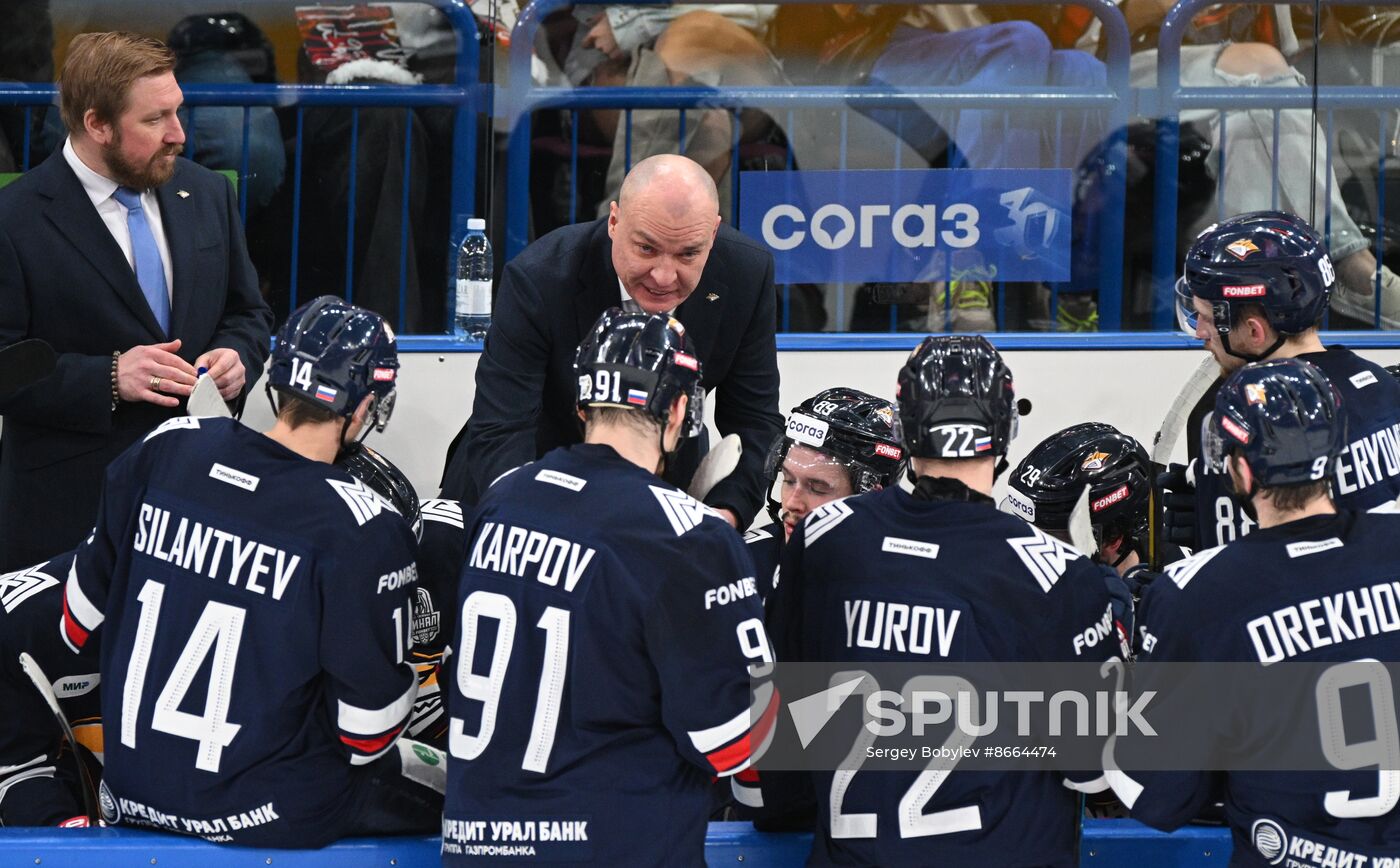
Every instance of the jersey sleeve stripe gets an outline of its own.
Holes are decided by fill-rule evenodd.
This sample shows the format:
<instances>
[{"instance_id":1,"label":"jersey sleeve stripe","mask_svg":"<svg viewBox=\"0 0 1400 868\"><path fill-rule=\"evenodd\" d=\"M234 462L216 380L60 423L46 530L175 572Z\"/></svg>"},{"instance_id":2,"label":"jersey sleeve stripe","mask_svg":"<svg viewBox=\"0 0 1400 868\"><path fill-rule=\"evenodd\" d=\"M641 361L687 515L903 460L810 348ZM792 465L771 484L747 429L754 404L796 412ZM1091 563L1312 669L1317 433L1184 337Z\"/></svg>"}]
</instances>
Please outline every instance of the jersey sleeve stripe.
<instances>
[{"instance_id":1,"label":"jersey sleeve stripe","mask_svg":"<svg viewBox=\"0 0 1400 868\"><path fill-rule=\"evenodd\" d=\"M65 644L75 654L79 653L87 640L89 632L78 625L70 612L66 594L63 603L63 613L60 623L60 635Z\"/></svg>"},{"instance_id":2,"label":"jersey sleeve stripe","mask_svg":"<svg viewBox=\"0 0 1400 868\"><path fill-rule=\"evenodd\" d=\"M70 569L65 586L65 616L72 618L85 634L99 627L104 619L104 613L91 603L82 590L77 574L76 561Z\"/></svg>"},{"instance_id":3,"label":"jersey sleeve stripe","mask_svg":"<svg viewBox=\"0 0 1400 868\"><path fill-rule=\"evenodd\" d=\"M418 688L416 676L405 692L389 704L379 709L365 709L349 704L342 700L338 700L338 726L341 731L355 735L375 735L401 726L410 714Z\"/></svg>"},{"instance_id":4,"label":"jersey sleeve stripe","mask_svg":"<svg viewBox=\"0 0 1400 868\"><path fill-rule=\"evenodd\" d=\"M398 726L386 733L372 738L359 739L350 737L342 733L341 741L357 753L351 756L351 765L362 765L373 761L386 752L394 744L402 730L403 726Z\"/></svg>"},{"instance_id":5,"label":"jersey sleeve stripe","mask_svg":"<svg viewBox=\"0 0 1400 868\"><path fill-rule=\"evenodd\" d=\"M717 726L702 730L687 732L696 751L707 754L738 739L749 730L753 717L754 708L748 708L730 720ZM762 685L755 690L754 707L760 707L770 699L773 688L772 683Z\"/></svg>"},{"instance_id":6,"label":"jersey sleeve stripe","mask_svg":"<svg viewBox=\"0 0 1400 868\"><path fill-rule=\"evenodd\" d=\"M777 691L769 689L768 694L768 701L753 727L737 741L718 750L707 753L707 759L718 774L722 776L732 775L747 768L755 755L761 753L771 739L779 707ZM754 709L760 708L761 697L755 701ZM753 748L754 743L762 746L756 753ZM772 684L763 686L770 688Z\"/></svg>"}]
</instances>

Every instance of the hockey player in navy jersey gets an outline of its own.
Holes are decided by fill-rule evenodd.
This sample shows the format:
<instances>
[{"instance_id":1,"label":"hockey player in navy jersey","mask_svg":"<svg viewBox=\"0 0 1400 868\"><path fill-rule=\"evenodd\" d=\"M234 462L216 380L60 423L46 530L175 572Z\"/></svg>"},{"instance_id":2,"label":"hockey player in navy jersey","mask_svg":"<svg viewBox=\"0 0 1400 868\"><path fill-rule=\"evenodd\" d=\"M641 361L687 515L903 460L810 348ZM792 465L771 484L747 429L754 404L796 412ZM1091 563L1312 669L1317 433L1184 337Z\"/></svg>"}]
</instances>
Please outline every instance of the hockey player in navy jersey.
<instances>
[{"instance_id":1,"label":"hockey player in navy jersey","mask_svg":"<svg viewBox=\"0 0 1400 868\"><path fill-rule=\"evenodd\" d=\"M64 582L75 554L68 552L46 562L0 576L0 708L5 710L0 716L0 826L83 826L97 822L85 814L83 788L89 788L93 797L100 769L92 755L99 758L102 750L96 648L75 656L66 646L53 626L61 618ZM80 745L70 745L65 741L63 730L30 677L22 671L19 654L28 653L40 667Z\"/></svg>"},{"instance_id":2,"label":"hockey player in navy jersey","mask_svg":"<svg viewBox=\"0 0 1400 868\"><path fill-rule=\"evenodd\" d=\"M455 623L452 619L457 581L462 564L465 539L460 505L454 500L432 499L420 502L408 477L383 454L361 443L349 445L337 464L391 502L397 511L408 521L418 542L417 553L418 580L412 594L411 660L416 668L419 687L405 736L445 751L447 726L439 680L439 664Z\"/></svg>"},{"instance_id":3,"label":"hockey player in navy jersey","mask_svg":"<svg viewBox=\"0 0 1400 868\"><path fill-rule=\"evenodd\" d=\"M713 778L745 770L771 729L779 704L772 685L751 692L748 665L771 661L753 568L739 534L720 516L658 476L684 437L695 436L703 425L700 366L675 318L605 311L578 349L575 365L584 441L514 470L496 481L467 519L468 555L459 586L459 623L445 667L450 685L449 788L442 830L443 862L455 865L515 857L612 865L701 865Z\"/></svg>"},{"instance_id":4,"label":"hockey player in navy jersey","mask_svg":"<svg viewBox=\"0 0 1400 868\"><path fill-rule=\"evenodd\" d=\"M298 309L282 327L269 370L269 399L276 392L276 424L264 435L230 419L182 417L161 425L110 465L93 536L80 548L65 587L61 635L75 650L98 643L106 736L101 805L104 820L253 846L314 848L344 836L434 829L445 769L441 754L400 740L417 688L410 660L411 597L417 580L412 531L388 501L332 463L349 443L389 421L398 369L393 333L379 316L326 295Z\"/></svg>"},{"instance_id":5,"label":"hockey player in navy jersey","mask_svg":"<svg viewBox=\"0 0 1400 868\"><path fill-rule=\"evenodd\" d=\"M1299 357L1317 366L1342 393L1347 420L1347 441L1334 467L1333 490L1339 507L1366 510L1400 496L1400 385L1379 366L1340 346L1324 347L1317 334L1336 276L1320 235L1300 217L1280 212L1257 212L1234 217L1206 230L1193 242L1177 287L1178 319L1183 329L1201 339L1226 375L1252 361ZM1212 407L1217 386L1206 393L1192 412L1187 428L1189 464L1173 466L1165 476L1168 540L1195 550L1223 544L1249 532L1256 525L1242 508L1243 502L1229 493L1224 477L1205 468L1200 449L1200 423Z\"/></svg>"},{"instance_id":6,"label":"hockey player in navy jersey","mask_svg":"<svg viewBox=\"0 0 1400 868\"><path fill-rule=\"evenodd\" d=\"M912 493L895 486L826 504L812 512L793 534L784 553L780 581L766 609L779 661L1101 661L1122 652L1120 644L1094 628L1112 617L1104 567L1017 517L998 511L989 493L1019 422L1010 371L994 348L981 336L941 336L924 339L899 373L898 412L904 443L917 479ZM816 799L818 823L809 865L1077 866L1079 796L1061 775L1045 771L953 771L933 787L918 769L836 776L834 772L759 774L764 811L785 812L808 797ZM948 625L939 641L916 642L892 625L915 622ZM1091 775L1075 778L1084 790L1103 790L1107 784ZM906 614L903 619L883 616L896 605ZM1090 646L1081 640L1088 630L1101 639ZM929 615L921 620L907 616L915 608ZM898 806L917 803L916 816Z\"/></svg>"},{"instance_id":7,"label":"hockey player in navy jersey","mask_svg":"<svg viewBox=\"0 0 1400 868\"><path fill-rule=\"evenodd\" d=\"M1268 666L1285 661L1343 664L1326 672L1354 671L1350 660L1400 661L1400 635L1387 626L1386 607L1394 612L1394 580L1400 569L1395 543L1400 518L1337 510L1328 492L1336 477L1333 467L1347 446L1345 399L1314 366L1292 358L1249 365L1233 374L1218 391L1202 455L1246 497L1259 529L1233 542L1205 550L1173 565L1145 593L1140 611L1139 663L1222 662ZM1227 756L1244 744L1271 745L1278 731L1316 727L1311 738L1350 759L1350 747L1371 737L1366 758L1348 765L1356 771L1276 772L1139 771L1162 767L1160 739L1118 739L1107 777L1134 817L1160 829L1173 829L1188 821L1223 783L1225 812L1235 840L1231 865L1321 865L1375 866L1400 857L1400 773L1392 765L1399 750L1388 675L1382 690L1344 708L1338 691L1317 682L1317 707L1289 711L1282 698L1252 709L1223 707L1233 723L1211 733L1215 743L1200 746L1211 756ZM1353 685L1371 691L1364 680Z\"/></svg>"},{"instance_id":8,"label":"hockey player in navy jersey","mask_svg":"<svg viewBox=\"0 0 1400 868\"><path fill-rule=\"evenodd\" d=\"M851 388L838 387L824 390L793 408L788 417L785 432L775 442L766 461L765 477L768 481L767 510L773 522L744 534L762 586L761 593L765 598L770 594L784 543L808 513L832 500L896 484L904 465L903 448L895 429L895 406L890 402Z\"/></svg>"}]
</instances>

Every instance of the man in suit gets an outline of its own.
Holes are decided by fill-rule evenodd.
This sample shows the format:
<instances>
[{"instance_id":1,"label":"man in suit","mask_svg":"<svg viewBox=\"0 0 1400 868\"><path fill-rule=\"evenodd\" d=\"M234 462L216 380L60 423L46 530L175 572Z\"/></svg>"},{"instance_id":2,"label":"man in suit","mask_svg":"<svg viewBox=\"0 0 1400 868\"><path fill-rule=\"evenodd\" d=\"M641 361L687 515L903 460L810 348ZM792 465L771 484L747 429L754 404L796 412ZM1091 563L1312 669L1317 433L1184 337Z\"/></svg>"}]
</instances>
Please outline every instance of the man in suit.
<instances>
[{"instance_id":1,"label":"man in suit","mask_svg":"<svg viewBox=\"0 0 1400 868\"><path fill-rule=\"evenodd\" d=\"M0 401L4 421L0 461L0 570L19 568L77 545L92 526L105 468L113 458L160 423L179 414L201 368L207 369L225 400L235 403L258 377L268 352L272 314L262 298L247 252L233 189L223 177L178 157L185 138L176 114L183 97L173 75L174 58L163 44L131 33L82 34L72 41L60 80L62 113L71 135L62 150L0 192L0 347L34 336L49 341L59 355L54 374Z\"/></svg>"},{"instance_id":2,"label":"man in suit","mask_svg":"<svg viewBox=\"0 0 1400 868\"><path fill-rule=\"evenodd\" d=\"M582 430L575 409L576 386L572 369L576 348L603 311L611 307L649 313L671 313L683 324L702 364L706 392L719 389L714 420L721 435L738 434L744 451L735 472L717 484L705 499L741 530L751 521L761 502L763 462L780 429L775 333L776 303L771 254L738 232L721 225L714 181L697 163L679 155L659 155L640 162L629 173L606 219L560 228L537 240L506 266L496 300L494 317L477 370L473 413L449 450L442 495L473 503L497 477L559 446L581 442ZM697 438L686 443L664 474L667 481L686 488L704 450Z\"/></svg>"}]
</instances>

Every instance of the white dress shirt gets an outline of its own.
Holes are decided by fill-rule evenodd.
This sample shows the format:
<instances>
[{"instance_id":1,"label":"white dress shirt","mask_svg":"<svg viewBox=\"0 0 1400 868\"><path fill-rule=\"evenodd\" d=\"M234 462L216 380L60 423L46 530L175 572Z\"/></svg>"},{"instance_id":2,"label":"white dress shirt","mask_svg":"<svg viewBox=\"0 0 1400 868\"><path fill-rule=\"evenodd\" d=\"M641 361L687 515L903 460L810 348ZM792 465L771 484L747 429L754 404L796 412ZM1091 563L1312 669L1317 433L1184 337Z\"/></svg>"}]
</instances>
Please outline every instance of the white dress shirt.
<instances>
[{"instance_id":1,"label":"white dress shirt","mask_svg":"<svg viewBox=\"0 0 1400 868\"><path fill-rule=\"evenodd\" d=\"M639 303L635 301L625 288L625 285L619 276L618 280L621 296L621 307L624 312L630 314L645 313ZM669 316L674 315L674 308L663 312Z\"/></svg>"},{"instance_id":2,"label":"white dress shirt","mask_svg":"<svg viewBox=\"0 0 1400 868\"><path fill-rule=\"evenodd\" d=\"M127 210L114 197L118 184L86 165L76 153L69 138L63 146L63 156L73 170L109 232L117 243L131 268L136 270L127 218ZM169 247L163 228L162 218L157 198L152 190L148 189L141 194L142 208L157 245L165 274L167 293L173 295L173 271Z\"/></svg>"}]
</instances>

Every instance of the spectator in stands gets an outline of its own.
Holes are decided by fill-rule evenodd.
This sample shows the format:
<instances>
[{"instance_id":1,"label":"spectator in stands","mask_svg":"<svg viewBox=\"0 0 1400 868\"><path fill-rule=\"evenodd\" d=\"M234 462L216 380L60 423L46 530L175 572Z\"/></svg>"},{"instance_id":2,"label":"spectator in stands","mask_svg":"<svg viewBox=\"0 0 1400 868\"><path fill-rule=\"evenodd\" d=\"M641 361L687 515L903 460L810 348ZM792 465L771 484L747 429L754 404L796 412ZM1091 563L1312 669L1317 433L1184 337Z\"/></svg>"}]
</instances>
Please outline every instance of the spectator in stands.
<instances>
[{"instance_id":1,"label":"spectator in stands","mask_svg":"<svg viewBox=\"0 0 1400 868\"><path fill-rule=\"evenodd\" d=\"M253 21L237 11L186 16L170 32L167 42L177 58L176 77L181 84L239 84L276 82L275 58L271 44ZM181 109L181 121L189 134L190 158L209 168L241 170L244 163L244 109L240 106L201 106L197 110ZM268 205L284 178L285 152L278 121L271 107L252 107L248 112L247 160L250 213ZM189 122L193 110L196 123Z\"/></svg>"},{"instance_id":2,"label":"spectator in stands","mask_svg":"<svg viewBox=\"0 0 1400 868\"><path fill-rule=\"evenodd\" d=\"M1223 186L1224 213L1209 212L1205 220L1213 221L1247 212L1274 209L1306 215L1311 199L1326 200L1327 217L1317 215L1317 224L1330 219L1329 253L1336 266L1339 287L1332 293L1331 310L1374 325L1376 262L1367 240L1347 211L1337 179L1328 166L1324 141L1307 110L1286 110L1279 113L1277 151L1274 145L1274 111L1268 108L1222 113L1213 108L1182 111L1180 120L1200 122L1208 127L1213 148L1225 147L1224 175L1217 182ZM1270 6L1228 6L1210 10L1218 18L1222 11L1236 17L1217 21L1198 16L1187 34L1181 53L1180 83L1187 87L1307 87L1308 81L1285 57L1298 48L1286 10L1280 15ZM1130 64L1131 85L1136 88L1155 88L1157 57L1155 30L1173 6L1172 0L1126 0L1122 7L1131 34L1135 44L1151 46L1133 53ZM1383 265L1379 269L1381 293L1381 328L1400 329L1400 278ZM1094 50L1098 32L1092 28L1078 45ZM1274 165L1278 165L1276 205L1274 201ZM1307 166L1316 165L1316 176L1309 181Z\"/></svg>"},{"instance_id":3,"label":"spectator in stands","mask_svg":"<svg viewBox=\"0 0 1400 868\"><path fill-rule=\"evenodd\" d=\"M441 495L473 504L496 478L558 446L581 442L572 363L578 343L603 311L620 304L628 310L672 314L686 326L688 341L703 364L705 390L720 390L714 418L720 433L740 436L744 453L735 472L713 488L705 500L738 528L748 526L762 501L764 455L780 428L775 338L776 316L772 257L758 245L721 223L714 182L696 162L677 155L657 155L634 166L607 218L557 229L534 242L505 267L496 300L495 315L477 371L473 413L449 450ZM669 482L686 488L705 447L688 440L664 475Z\"/></svg>"},{"instance_id":4,"label":"spectator in stands","mask_svg":"<svg viewBox=\"0 0 1400 868\"><path fill-rule=\"evenodd\" d=\"M771 5L725 4L706 7L681 5L650 7L626 6L575 6L575 18L583 19L562 64L565 76L575 85L622 85L647 87L775 85L783 82L782 72L762 42L777 7ZM732 117L727 110L692 110L687 114L685 140L680 152L701 164L716 182L721 213L729 213ZM635 110L632 114L630 163L634 165L650 155L677 152L678 131L676 110ZM600 216L606 215L628 169L627 131L619 110L608 110L591 113L601 135L613 145ZM758 111L741 112L742 138L757 139L768 127L768 122Z\"/></svg>"},{"instance_id":5,"label":"spectator in stands","mask_svg":"<svg viewBox=\"0 0 1400 868\"><path fill-rule=\"evenodd\" d=\"M414 110L391 106L349 108L326 106L306 110L302 135L304 164L307 168L301 192L302 201L317 203L300 228L302 249L316 250L318 255L301 257L298 280L302 285L340 287L360 305L384 315L394 327L405 331L440 330L445 322L440 299L446 275L423 275L416 253L428 189L427 133ZM311 6L297 8L297 19L302 37L298 75L303 84L416 86L423 77L407 68L411 53L400 44L398 24L387 5L339 7ZM353 246L347 263L348 227L353 206ZM410 171L403 173L406 148L409 152Z\"/></svg>"},{"instance_id":6,"label":"spectator in stands","mask_svg":"<svg viewBox=\"0 0 1400 868\"><path fill-rule=\"evenodd\" d=\"M48 0L12 0L4 5L5 26L0 28L0 80L23 83L46 82L53 80L53 28ZM37 164L47 157L62 139L62 129L48 105L26 107L20 106L0 106L0 173L17 171L26 165L24 150L26 132L29 137L29 165Z\"/></svg>"},{"instance_id":7,"label":"spectator in stands","mask_svg":"<svg viewBox=\"0 0 1400 868\"><path fill-rule=\"evenodd\" d=\"M258 293L256 276L249 261L232 187L225 178L178 157L185 137L176 114L182 98L173 74L174 56L163 44L145 37L119 32L80 35L70 44L60 82L63 114L71 133L62 150L0 192L0 347L34 336L47 340L60 355L55 374L0 401L4 422L0 472L0 570L39 562L78 544L92 526L105 467L115 456L158 424L178 414L200 368L207 368L225 400L237 403L260 375L270 340L271 314Z\"/></svg>"}]
</instances>

